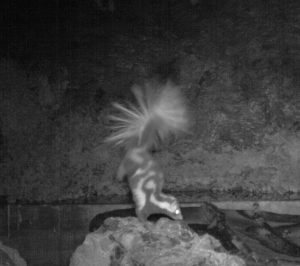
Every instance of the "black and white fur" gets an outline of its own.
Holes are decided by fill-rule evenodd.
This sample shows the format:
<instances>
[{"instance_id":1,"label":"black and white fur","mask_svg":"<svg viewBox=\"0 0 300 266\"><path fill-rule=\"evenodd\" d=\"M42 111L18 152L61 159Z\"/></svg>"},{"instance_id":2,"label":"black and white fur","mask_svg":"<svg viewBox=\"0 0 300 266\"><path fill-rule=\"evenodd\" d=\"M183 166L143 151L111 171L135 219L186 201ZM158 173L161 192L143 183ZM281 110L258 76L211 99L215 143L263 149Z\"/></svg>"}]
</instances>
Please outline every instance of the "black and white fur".
<instances>
[{"instance_id":1,"label":"black and white fur","mask_svg":"<svg viewBox=\"0 0 300 266\"><path fill-rule=\"evenodd\" d=\"M115 124L113 125L114 132L106 141L113 142L126 148L127 152L119 167L117 175L117 179L121 181L126 175L132 193L136 208L136 216L144 223L151 214L164 214L174 219L178 220L182 219L181 211L177 199L173 196L164 194L162 191L164 183L164 175L157 163L153 159L151 155L151 150L164 140L171 135L187 129L188 122L185 107L178 88L169 83L163 86L154 86L150 83L145 85L144 92L139 87L135 87L133 91L138 104L137 106L130 105L126 106L115 103L115 108L119 110L120 114L111 118Z\"/></svg>"}]
</instances>

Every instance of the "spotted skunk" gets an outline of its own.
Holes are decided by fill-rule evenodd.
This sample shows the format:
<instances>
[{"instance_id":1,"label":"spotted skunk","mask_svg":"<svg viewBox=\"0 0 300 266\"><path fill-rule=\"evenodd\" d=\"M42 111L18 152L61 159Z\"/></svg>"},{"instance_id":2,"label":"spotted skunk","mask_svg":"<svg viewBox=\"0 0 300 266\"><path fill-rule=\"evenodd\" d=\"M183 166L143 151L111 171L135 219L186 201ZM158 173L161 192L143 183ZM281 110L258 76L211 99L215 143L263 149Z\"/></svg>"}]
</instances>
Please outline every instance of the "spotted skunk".
<instances>
[{"instance_id":1,"label":"spotted skunk","mask_svg":"<svg viewBox=\"0 0 300 266\"><path fill-rule=\"evenodd\" d=\"M163 194L164 175L158 164L154 161L151 155L152 149L156 147L168 137L187 129L188 121L185 107L178 88L169 82L162 86L158 86L150 82L144 86L143 90L139 87L134 87L133 92L138 104L136 106L129 104L127 106L116 103L112 104L120 113L119 115L110 117L115 126L111 127L114 131L111 136L107 138L107 142L113 142L117 145L123 146L126 150L126 154L118 169L117 178L120 181L127 177L135 205L136 214L141 222L146 222L148 218L151 214L164 214L176 220L182 220L182 214L178 202L174 196Z\"/></svg>"}]
</instances>

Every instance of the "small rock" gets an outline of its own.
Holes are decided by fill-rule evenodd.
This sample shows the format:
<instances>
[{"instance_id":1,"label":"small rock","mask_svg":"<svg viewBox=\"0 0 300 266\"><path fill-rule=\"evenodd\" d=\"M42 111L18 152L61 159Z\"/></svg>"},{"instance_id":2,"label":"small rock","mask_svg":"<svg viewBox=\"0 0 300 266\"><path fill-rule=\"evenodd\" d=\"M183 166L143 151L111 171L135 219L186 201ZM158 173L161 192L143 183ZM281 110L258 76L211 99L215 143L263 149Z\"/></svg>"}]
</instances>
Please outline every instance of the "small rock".
<instances>
[{"instance_id":1,"label":"small rock","mask_svg":"<svg viewBox=\"0 0 300 266\"><path fill-rule=\"evenodd\" d=\"M3 242L0 242L0 266L27 266L27 265L26 261L22 258L17 250L6 246L1 243Z\"/></svg>"}]
</instances>

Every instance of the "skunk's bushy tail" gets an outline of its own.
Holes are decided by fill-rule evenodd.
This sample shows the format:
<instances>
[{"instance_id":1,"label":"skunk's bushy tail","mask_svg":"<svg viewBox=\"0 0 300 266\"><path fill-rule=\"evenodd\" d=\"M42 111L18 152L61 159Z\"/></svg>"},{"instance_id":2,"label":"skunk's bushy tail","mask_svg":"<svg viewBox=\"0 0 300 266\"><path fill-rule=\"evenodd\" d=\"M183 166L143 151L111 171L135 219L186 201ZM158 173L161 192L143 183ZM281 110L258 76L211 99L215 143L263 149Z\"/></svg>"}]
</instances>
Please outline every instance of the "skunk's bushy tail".
<instances>
[{"instance_id":1,"label":"skunk's bushy tail","mask_svg":"<svg viewBox=\"0 0 300 266\"><path fill-rule=\"evenodd\" d=\"M107 138L106 141L113 142L117 145L121 145L128 149L134 147L144 147L148 149L155 147L169 136L174 135L182 131L186 131L188 126L188 121L187 114L184 102L178 87L174 86L170 81L164 85L156 86L151 83L146 84L143 89L137 86L133 87L133 92L137 102L136 106L129 103L125 106L118 103L113 103L113 105L119 112L120 114L109 116L113 123L112 129L113 131L112 135Z\"/></svg>"}]
</instances>

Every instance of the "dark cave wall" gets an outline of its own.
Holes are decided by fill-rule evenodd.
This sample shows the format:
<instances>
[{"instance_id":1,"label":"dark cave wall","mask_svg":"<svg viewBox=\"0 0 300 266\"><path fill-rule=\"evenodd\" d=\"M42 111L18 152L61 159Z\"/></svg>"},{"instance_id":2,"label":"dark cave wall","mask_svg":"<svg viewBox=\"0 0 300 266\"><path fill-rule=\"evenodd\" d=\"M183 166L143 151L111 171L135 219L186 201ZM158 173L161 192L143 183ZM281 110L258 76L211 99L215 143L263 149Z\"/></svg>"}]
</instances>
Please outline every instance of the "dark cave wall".
<instances>
[{"instance_id":1,"label":"dark cave wall","mask_svg":"<svg viewBox=\"0 0 300 266\"><path fill-rule=\"evenodd\" d=\"M127 184L114 182L114 174L124 152L102 142L109 133L107 116L111 111L110 101L133 100L129 88L134 84L153 78L163 81L170 77L180 85L187 100L192 126L189 133L174 142L163 144L155 156L166 172L166 189L177 194L181 201L200 200L196 192L204 190L212 192L217 199L227 198L242 199L297 199L300 186L300 135L299 55L298 50L299 3L295 1L261 1L257 2L237 1L219 2L217 7L202 0L194 6L188 1L174 1L161 4L155 1L147 2L142 11L137 4L134 10L116 3L116 13L108 14L97 9L93 3L66 2L65 8L57 9L58 0L52 2L56 5L36 9L37 3L23 14L21 19L7 23L3 31L7 34L1 54L0 71L1 180L0 195L8 195L9 201L52 202L62 201L87 202L130 201ZM48 18L35 10L50 10ZM29 28L31 32L15 30L22 24L21 30ZM144 11L152 11L143 19ZM224 191L230 193L225 198Z\"/></svg>"}]
</instances>

